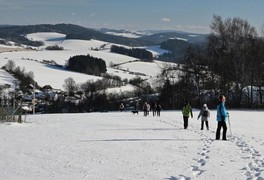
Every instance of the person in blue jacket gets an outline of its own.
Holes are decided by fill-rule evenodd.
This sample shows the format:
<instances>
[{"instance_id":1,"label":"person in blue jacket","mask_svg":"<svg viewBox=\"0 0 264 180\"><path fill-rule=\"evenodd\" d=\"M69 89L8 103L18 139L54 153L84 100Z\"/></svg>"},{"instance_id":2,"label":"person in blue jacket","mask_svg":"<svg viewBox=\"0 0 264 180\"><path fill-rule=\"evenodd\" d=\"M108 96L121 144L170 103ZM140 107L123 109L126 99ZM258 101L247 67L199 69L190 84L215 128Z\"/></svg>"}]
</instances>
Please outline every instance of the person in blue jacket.
<instances>
[{"instance_id":1,"label":"person in blue jacket","mask_svg":"<svg viewBox=\"0 0 264 180\"><path fill-rule=\"evenodd\" d=\"M218 124L217 125L216 136L216 140L219 140L220 138L220 133L222 127L223 129L222 141L223 140L227 140L226 137L227 127L226 122L228 118L228 113L226 109L225 104L226 99L225 96L221 95L218 100L219 100L219 103L217 105L217 120Z\"/></svg>"}]
</instances>

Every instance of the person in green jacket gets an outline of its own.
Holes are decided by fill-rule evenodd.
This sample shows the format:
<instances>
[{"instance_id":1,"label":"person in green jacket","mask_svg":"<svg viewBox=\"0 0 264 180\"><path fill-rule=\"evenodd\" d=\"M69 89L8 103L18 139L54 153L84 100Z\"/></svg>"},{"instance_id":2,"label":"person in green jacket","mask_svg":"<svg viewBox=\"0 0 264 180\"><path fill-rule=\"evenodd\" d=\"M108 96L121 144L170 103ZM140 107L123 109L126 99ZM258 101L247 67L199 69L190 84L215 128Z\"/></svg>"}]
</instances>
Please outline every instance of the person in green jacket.
<instances>
[{"instance_id":1,"label":"person in green jacket","mask_svg":"<svg viewBox=\"0 0 264 180\"><path fill-rule=\"evenodd\" d=\"M190 102L186 101L182 109L183 118L184 122L184 129L187 129L188 125L188 120L191 115L191 118L193 118L192 108L189 103Z\"/></svg>"}]
</instances>

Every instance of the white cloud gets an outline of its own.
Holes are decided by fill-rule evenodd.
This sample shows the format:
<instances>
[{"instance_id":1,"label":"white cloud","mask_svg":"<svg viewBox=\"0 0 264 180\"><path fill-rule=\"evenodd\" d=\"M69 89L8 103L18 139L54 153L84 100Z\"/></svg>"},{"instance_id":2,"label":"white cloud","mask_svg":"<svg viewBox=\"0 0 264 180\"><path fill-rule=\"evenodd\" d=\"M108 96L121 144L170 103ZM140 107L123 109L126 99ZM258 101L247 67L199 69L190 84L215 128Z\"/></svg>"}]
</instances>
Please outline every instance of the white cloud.
<instances>
[{"instance_id":1,"label":"white cloud","mask_svg":"<svg viewBox=\"0 0 264 180\"><path fill-rule=\"evenodd\" d=\"M161 18L160 21L165 22L170 22L172 20L169 18Z\"/></svg>"}]
</instances>

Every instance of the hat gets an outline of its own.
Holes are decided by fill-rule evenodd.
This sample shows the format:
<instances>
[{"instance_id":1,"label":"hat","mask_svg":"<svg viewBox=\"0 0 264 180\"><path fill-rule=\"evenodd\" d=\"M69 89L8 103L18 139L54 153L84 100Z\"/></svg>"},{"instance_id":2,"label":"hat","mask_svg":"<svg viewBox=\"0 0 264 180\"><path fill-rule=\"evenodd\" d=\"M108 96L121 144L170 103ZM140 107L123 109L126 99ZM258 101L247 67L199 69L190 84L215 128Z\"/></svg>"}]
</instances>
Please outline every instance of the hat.
<instances>
[{"instance_id":1,"label":"hat","mask_svg":"<svg viewBox=\"0 0 264 180\"><path fill-rule=\"evenodd\" d=\"M203 107L207 107L207 104L204 104Z\"/></svg>"}]
</instances>

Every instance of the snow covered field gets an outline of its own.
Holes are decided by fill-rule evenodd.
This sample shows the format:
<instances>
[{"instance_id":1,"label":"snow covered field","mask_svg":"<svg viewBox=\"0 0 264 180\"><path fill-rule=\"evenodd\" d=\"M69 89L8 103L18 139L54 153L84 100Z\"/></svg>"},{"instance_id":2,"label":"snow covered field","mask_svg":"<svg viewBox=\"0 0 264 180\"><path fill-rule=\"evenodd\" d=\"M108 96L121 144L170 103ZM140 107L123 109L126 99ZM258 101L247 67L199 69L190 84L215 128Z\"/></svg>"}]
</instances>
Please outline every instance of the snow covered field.
<instances>
[{"instance_id":1,"label":"snow covered field","mask_svg":"<svg viewBox=\"0 0 264 180\"><path fill-rule=\"evenodd\" d=\"M189 119L189 128L184 131L181 111L161 111L161 117L144 117L142 112L137 115L130 112L119 112L76 114L59 114L27 115L25 123L0 123L0 130L0 179L71 179L94 179L98 180L105 179L113 180L120 179L139 179L158 180L163 179L174 180L178 179L227 180L255 179L264 180L264 139L263 134L264 124L262 111L230 111L232 136L228 128L228 141L215 141L216 120L215 122L216 111L212 111L209 124L210 130L200 130L200 123L197 119L199 111L195 110L193 119Z\"/></svg>"},{"instance_id":2,"label":"snow covered field","mask_svg":"<svg viewBox=\"0 0 264 180\"><path fill-rule=\"evenodd\" d=\"M35 33L26 35L29 40L43 41L44 45L33 50L23 49L19 46L20 51L16 50L17 47L0 45L0 50L0 67L4 66L10 60L11 60L22 69L24 68L26 72L30 71L34 73L34 78L40 86L50 85L54 88L64 90L63 86L65 79L72 77L78 85L91 80L95 81L102 78L101 77L88 75L70 71L41 63L43 61L54 61L59 65L65 66L65 65L70 58L77 55L91 55L91 56L103 59L106 63L107 69L107 73L121 77L123 79L127 79L129 80L139 76L143 79L148 79L149 83L158 76L164 64L171 64L158 61L155 61L151 63L147 62L139 62L136 58L110 52L111 43L95 40L87 40L65 39L66 34L54 33ZM167 52L158 46L152 46L148 47L144 47L152 52L154 56ZM57 45L64 48L64 50L57 50L48 51L44 49L48 46L53 46ZM111 68L110 64L122 64L117 68ZM140 73L146 75L137 75L132 73ZM126 89L132 90L129 85ZM100 49L97 51L91 49L93 49ZM6 52L1 52L1 49ZM8 51L5 49L8 48Z\"/></svg>"}]
</instances>

